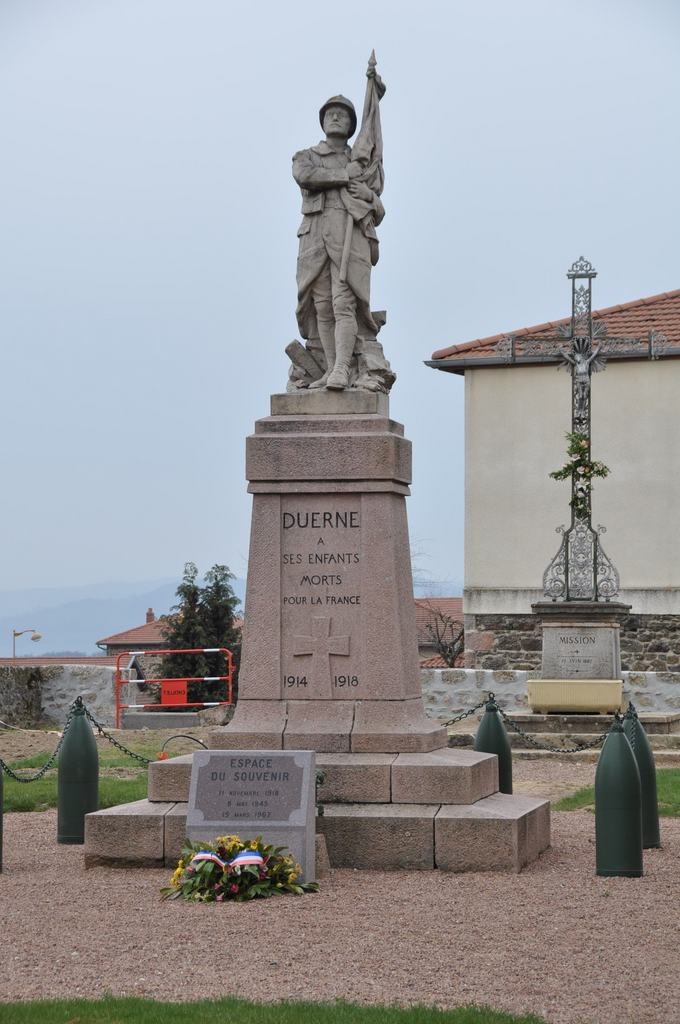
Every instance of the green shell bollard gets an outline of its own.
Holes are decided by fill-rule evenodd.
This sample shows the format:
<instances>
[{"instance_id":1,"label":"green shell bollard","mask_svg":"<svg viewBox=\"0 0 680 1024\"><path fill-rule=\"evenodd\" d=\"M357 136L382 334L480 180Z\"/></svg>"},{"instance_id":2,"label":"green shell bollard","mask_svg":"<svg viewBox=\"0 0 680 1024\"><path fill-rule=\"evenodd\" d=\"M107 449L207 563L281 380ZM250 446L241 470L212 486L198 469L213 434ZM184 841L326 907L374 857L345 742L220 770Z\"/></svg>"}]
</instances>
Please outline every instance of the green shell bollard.
<instances>
[{"instance_id":1,"label":"green shell bollard","mask_svg":"<svg viewBox=\"0 0 680 1024\"><path fill-rule=\"evenodd\" d=\"M624 732L620 718L617 714L602 749L598 762L595 779L596 874L600 876L615 876L638 877L643 875L641 788L639 769L629 741Z\"/></svg>"},{"instance_id":2,"label":"green shell bollard","mask_svg":"<svg viewBox=\"0 0 680 1024\"><path fill-rule=\"evenodd\" d=\"M84 844L84 818L86 814L98 810L98 753L96 743L80 697L73 704L71 720L63 740L58 763L58 809L57 842L63 844Z\"/></svg>"},{"instance_id":3,"label":"green shell bollard","mask_svg":"<svg viewBox=\"0 0 680 1024\"><path fill-rule=\"evenodd\" d=\"M647 735L640 721L633 703L629 702L628 709L625 714L623 724L624 732L628 738L638 765L641 782L643 849L657 848L661 846L660 838L655 760Z\"/></svg>"},{"instance_id":4,"label":"green shell bollard","mask_svg":"<svg viewBox=\"0 0 680 1024\"><path fill-rule=\"evenodd\" d=\"M499 789L501 793L512 794L512 755L509 740L493 693L490 693L486 708L479 725L474 742L474 747L476 751L494 754L498 756L499 780Z\"/></svg>"}]
</instances>

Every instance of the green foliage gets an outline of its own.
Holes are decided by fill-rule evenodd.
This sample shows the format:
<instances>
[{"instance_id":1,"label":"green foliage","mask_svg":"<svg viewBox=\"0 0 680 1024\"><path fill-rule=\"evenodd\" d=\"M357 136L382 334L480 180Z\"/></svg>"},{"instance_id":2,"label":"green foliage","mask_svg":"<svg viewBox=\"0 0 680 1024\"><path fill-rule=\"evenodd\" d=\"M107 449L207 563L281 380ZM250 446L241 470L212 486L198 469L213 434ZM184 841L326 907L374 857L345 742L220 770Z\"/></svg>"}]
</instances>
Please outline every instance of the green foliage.
<instances>
[{"instance_id":1,"label":"green foliage","mask_svg":"<svg viewBox=\"0 0 680 1024\"><path fill-rule=\"evenodd\" d=\"M659 815L667 817L680 817L680 768L657 769L657 799ZM563 798L554 805L554 811L570 811L584 809L593 809L595 800L593 787L585 787L570 796Z\"/></svg>"},{"instance_id":2,"label":"green foliage","mask_svg":"<svg viewBox=\"0 0 680 1024\"><path fill-rule=\"evenodd\" d=\"M447 1010L422 1006L405 1008L389 1006L359 1006L342 1001L330 1004L290 1002L263 1004L230 998L189 1003L167 1003L146 999L109 997L101 1000L40 1001L0 1004L0 1024L115 1024L202 1024L205 1019L227 1021L231 1024L323 1024L546 1024L543 1020L532 1015L519 1017L480 1006L468 1006Z\"/></svg>"},{"instance_id":3,"label":"green foliage","mask_svg":"<svg viewBox=\"0 0 680 1024\"><path fill-rule=\"evenodd\" d=\"M558 470L549 473L550 478L557 480L572 479L573 483L573 493L570 504L578 518L585 518L588 514L590 507L590 497L593 477L606 477L610 471L608 467L599 461L591 460L589 439L587 435L577 432L567 432L565 436L567 440L567 462Z\"/></svg>"},{"instance_id":4,"label":"green foliage","mask_svg":"<svg viewBox=\"0 0 680 1024\"><path fill-rule=\"evenodd\" d=\"M202 586L199 581L197 567L193 562L186 562L183 577L176 591L178 602L172 609L170 615L164 617L164 637L169 647L175 649L226 648L232 652L234 663L234 696L240 658L240 633L234 626L234 618L239 602L229 582L234 578L227 566L215 565L207 571ZM226 675L226 658L219 654L205 655L174 655L162 659L161 676L168 678L192 678ZM218 700L224 698L224 682L189 684L189 701Z\"/></svg>"},{"instance_id":5,"label":"green foliage","mask_svg":"<svg viewBox=\"0 0 680 1024\"><path fill-rule=\"evenodd\" d=\"M186 842L177 867L166 886L161 889L162 899L176 899L180 897L195 902L249 901L253 899L290 894L298 895L318 891L318 883L302 883L298 881L300 865L294 863L292 855L284 853L286 848L265 844L260 835L254 840L242 840L236 835L219 836L214 842ZM242 853L258 858L258 864L233 863L233 859Z\"/></svg>"},{"instance_id":6,"label":"green foliage","mask_svg":"<svg viewBox=\"0 0 680 1024\"><path fill-rule=\"evenodd\" d=\"M5 775L4 782L4 808L6 812L26 812L41 811L57 806L57 770L50 770L42 779L27 783L19 783ZM99 808L102 809L120 804L143 799L147 796L147 772L141 768L135 777L126 779L99 777Z\"/></svg>"}]
</instances>

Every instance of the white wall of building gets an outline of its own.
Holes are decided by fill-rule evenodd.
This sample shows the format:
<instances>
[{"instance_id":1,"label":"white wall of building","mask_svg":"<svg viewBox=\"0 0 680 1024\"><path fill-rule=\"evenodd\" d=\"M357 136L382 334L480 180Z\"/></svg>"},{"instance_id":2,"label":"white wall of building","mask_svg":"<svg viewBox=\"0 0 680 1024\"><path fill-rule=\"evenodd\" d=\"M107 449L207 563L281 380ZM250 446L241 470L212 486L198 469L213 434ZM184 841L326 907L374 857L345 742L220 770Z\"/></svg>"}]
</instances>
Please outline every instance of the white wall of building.
<instances>
[{"instance_id":1,"label":"white wall of building","mask_svg":"<svg viewBox=\"0 0 680 1024\"><path fill-rule=\"evenodd\" d=\"M571 412L571 382L568 373L551 364L540 366L509 366L466 370L466 466L465 613L529 613L531 602L542 598L542 573L561 543L555 527L569 524L570 483L552 481L547 474L563 465ZM605 371L592 376L592 455L609 466L612 475L593 484L593 523L607 526L602 545L621 574L621 600L631 604L634 613L680 615L680 359L610 361Z\"/></svg>"}]
</instances>

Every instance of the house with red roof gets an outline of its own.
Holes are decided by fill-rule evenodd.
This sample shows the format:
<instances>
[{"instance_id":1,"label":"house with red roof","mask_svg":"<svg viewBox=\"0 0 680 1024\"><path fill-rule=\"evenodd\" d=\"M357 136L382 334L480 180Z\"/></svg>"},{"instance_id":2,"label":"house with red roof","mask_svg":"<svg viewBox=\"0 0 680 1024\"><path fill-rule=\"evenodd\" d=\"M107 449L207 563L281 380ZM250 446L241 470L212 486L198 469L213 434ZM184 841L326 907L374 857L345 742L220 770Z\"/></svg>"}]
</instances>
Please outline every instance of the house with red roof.
<instances>
[{"instance_id":1,"label":"house with red roof","mask_svg":"<svg viewBox=\"0 0 680 1024\"><path fill-rule=\"evenodd\" d=\"M154 651L169 647L164 635L165 622L161 619L157 619L152 608L147 608L145 624L111 635L96 641L96 645L109 656L115 656L124 651Z\"/></svg>"},{"instance_id":2,"label":"house with red roof","mask_svg":"<svg viewBox=\"0 0 680 1024\"><path fill-rule=\"evenodd\" d=\"M530 605L543 598L542 577L561 542L556 529L570 522L570 481L556 482L548 476L565 462L566 434L571 425L571 388L560 350L570 317L456 344L435 351L426 365L464 379L465 423L465 563L464 618L466 633L465 667L533 669L540 666L541 634ZM607 528L602 544L620 574L620 600L632 606L622 632L622 662L625 670L680 671L680 544L677 525L680 499L680 290L675 290L593 311L594 336L606 360L606 371L592 375L592 455L610 468L610 476L595 483L592 501L593 525Z\"/></svg>"}]
</instances>

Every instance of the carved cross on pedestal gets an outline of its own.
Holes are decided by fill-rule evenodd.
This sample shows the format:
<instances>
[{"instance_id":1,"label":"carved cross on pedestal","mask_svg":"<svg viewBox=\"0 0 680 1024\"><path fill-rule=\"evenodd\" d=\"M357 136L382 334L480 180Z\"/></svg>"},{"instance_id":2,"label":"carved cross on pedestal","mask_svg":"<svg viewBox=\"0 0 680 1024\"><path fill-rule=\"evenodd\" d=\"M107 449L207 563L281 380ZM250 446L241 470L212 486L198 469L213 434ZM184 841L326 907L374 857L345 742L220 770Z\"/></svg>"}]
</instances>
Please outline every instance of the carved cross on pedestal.
<instances>
[{"instance_id":1,"label":"carved cross on pedestal","mask_svg":"<svg viewBox=\"0 0 680 1024\"><path fill-rule=\"evenodd\" d=\"M332 686L330 666L330 655L348 656L350 652L350 636L331 636L331 618L324 616L312 616L312 636L294 636L294 656L312 656L311 674L311 687L318 692L325 693L330 697L332 693Z\"/></svg>"}]
</instances>

